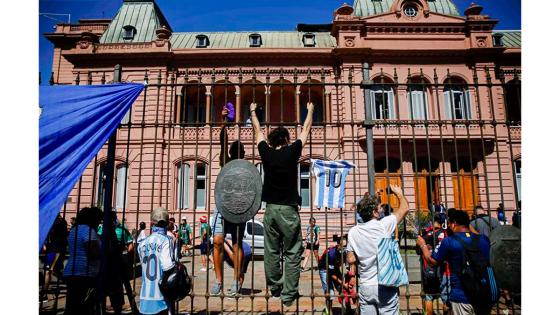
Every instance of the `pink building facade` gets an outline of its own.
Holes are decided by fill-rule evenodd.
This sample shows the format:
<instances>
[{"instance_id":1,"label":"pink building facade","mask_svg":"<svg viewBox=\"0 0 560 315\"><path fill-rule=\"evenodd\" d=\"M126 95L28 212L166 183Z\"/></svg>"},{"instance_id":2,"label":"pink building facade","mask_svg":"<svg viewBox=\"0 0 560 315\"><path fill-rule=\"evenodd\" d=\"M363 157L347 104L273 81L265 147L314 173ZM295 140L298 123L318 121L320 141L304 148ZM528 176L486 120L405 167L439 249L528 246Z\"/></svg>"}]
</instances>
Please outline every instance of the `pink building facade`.
<instances>
[{"instance_id":1,"label":"pink building facade","mask_svg":"<svg viewBox=\"0 0 560 315\"><path fill-rule=\"evenodd\" d=\"M100 84L112 82L114 65L121 64L123 81L148 83L117 132L117 147L114 198L114 207L125 212L130 229L142 220L148 222L151 208L166 206L176 218L186 216L192 225L200 216L211 214L214 208L214 186L219 170L219 111L229 101L236 107L235 123L227 127L230 140L240 139L245 144L246 158L259 166L260 158L254 144L252 128L247 124L249 104L254 101L264 106L261 120L267 130L281 124L287 126L294 137L300 131L307 101L313 101L317 108L310 140L304 150L300 165L300 192L302 196L302 221L314 213L321 225L343 230L355 222L352 205L368 188L368 177L375 176L376 190L385 188L388 182L401 184L415 212L425 212L433 203L468 210L479 204L494 211L501 202L508 211L516 209L521 198L521 109L520 97L521 31L497 31L498 21L482 14L482 8L474 4L461 15L451 0L358 0L334 10L332 23L323 25L299 24L296 31L212 32L191 33L174 31L155 2L126 0L112 20L82 20L77 24L59 24L53 33L45 34L54 44L52 83L57 84ZM316 190L309 164L309 158L348 160L357 166L347 179L345 209L312 209L312 198ZM103 197L103 166L107 156L105 147L91 163L70 195L63 211L68 218L82 207L100 204ZM373 126L375 170L367 170L366 126ZM372 116L366 119L365 104L371 108ZM383 202L388 202L386 194L382 193Z\"/></svg>"}]
</instances>

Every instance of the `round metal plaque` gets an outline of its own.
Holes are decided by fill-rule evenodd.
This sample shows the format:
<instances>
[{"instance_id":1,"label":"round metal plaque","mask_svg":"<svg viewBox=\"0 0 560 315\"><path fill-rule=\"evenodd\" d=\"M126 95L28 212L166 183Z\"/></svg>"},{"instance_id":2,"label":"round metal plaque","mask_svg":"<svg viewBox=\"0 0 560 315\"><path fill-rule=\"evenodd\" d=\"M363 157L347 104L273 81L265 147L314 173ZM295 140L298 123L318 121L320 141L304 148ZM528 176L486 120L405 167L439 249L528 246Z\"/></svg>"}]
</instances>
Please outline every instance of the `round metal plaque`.
<instances>
[{"instance_id":1,"label":"round metal plaque","mask_svg":"<svg viewBox=\"0 0 560 315\"><path fill-rule=\"evenodd\" d=\"M490 238L490 262L494 270L496 278L501 289L505 289L515 293L521 293L521 230L513 226L501 226L492 231Z\"/></svg>"},{"instance_id":2,"label":"round metal plaque","mask_svg":"<svg viewBox=\"0 0 560 315\"><path fill-rule=\"evenodd\" d=\"M221 170L217 177L214 194L217 209L228 222L235 223L243 223L248 221L253 218L261 206L262 180L257 168L251 162L241 159L237 159L227 163Z\"/></svg>"}]
</instances>

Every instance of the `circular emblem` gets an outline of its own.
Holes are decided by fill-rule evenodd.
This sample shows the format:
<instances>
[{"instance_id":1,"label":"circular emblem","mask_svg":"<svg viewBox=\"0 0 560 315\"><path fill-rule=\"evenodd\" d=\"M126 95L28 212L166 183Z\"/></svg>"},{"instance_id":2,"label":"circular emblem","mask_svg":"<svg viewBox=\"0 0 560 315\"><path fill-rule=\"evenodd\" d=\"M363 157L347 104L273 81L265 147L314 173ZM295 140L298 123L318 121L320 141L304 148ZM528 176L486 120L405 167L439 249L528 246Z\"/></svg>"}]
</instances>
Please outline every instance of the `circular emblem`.
<instances>
[{"instance_id":1,"label":"circular emblem","mask_svg":"<svg viewBox=\"0 0 560 315\"><path fill-rule=\"evenodd\" d=\"M346 47L353 47L355 46L354 39L355 38L347 38L346 37L345 42Z\"/></svg>"},{"instance_id":2,"label":"circular emblem","mask_svg":"<svg viewBox=\"0 0 560 315\"><path fill-rule=\"evenodd\" d=\"M253 164L245 160L239 159L228 162L223 168L218 175L216 182L214 195L217 209L228 222L235 223L243 223L249 221L258 211L261 205L262 182L260 174Z\"/></svg>"},{"instance_id":3,"label":"circular emblem","mask_svg":"<svg viewBox=\"0 0 560 315\"><path fill-rule=\"evenodd\" d=\"M501 226L493 230L490 236L490 242L491 246L490 251L490 263L494 269L496 279L501 288L509 290L510 292L519 293L521 292L521 231L517 227L511 226Z\"/></svg>"}]
</instances>

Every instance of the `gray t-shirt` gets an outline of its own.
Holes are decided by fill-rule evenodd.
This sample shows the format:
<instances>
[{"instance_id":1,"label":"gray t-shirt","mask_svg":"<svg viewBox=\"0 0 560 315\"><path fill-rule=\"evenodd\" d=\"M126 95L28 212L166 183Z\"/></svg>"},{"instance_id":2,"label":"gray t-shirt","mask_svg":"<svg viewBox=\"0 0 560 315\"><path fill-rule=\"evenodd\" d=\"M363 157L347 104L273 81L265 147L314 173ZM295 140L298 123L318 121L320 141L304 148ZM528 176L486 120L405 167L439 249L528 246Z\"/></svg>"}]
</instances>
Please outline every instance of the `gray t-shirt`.
<instances>
[{"instance_id":1,"label":"gray t-shirt","mask_svg":"<svg viewBox=\"0 0 560 315\"><path fill-rule=\"evenodd\" d=\"M481 216L473 220L472 220L470 224L479 234L484 235L488 237L490 237L490 232L500 226L499 222L496 218L487 216Z\"/></svg>"}]
</instances>

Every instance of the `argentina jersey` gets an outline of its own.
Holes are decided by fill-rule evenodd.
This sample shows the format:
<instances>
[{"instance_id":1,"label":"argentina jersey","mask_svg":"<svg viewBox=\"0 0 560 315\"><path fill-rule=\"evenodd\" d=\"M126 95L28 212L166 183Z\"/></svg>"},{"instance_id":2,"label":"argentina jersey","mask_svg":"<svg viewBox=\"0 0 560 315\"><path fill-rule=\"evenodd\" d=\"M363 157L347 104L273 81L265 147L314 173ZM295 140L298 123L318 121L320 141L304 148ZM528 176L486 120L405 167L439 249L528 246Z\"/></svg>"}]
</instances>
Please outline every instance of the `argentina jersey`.
<instances>
[{"instance_id":1,"label":"argentina jersey","mask_svg":"<svg viewBox=\"0 0 560 315\"><path fill-rule=\"evenodd\" d=\"M164 234L166 229L154 227L152 234L138 244L138 252L142 267L142 285L140 295L139 311L143 314L156 314L168 308L168 307L158 285L164 271L171 269L175 265L171 257L173 250L171 240Z\"/></svg>"},{"instance_id":2,"label":"argentina jersey","mask_svg":"<svg viewBox=\"0 0 560 315\"><path fill-rule=\"evenodd\" d=\"M316 185L317 189L314 200L315 206L319 208L325 207L330 208L344 208L345 192L345 187L346 177L350 171L355 166L351 163L343 160L329 161L311 159L313 172L316 178Z\"/></svg>"}]
</instances>

